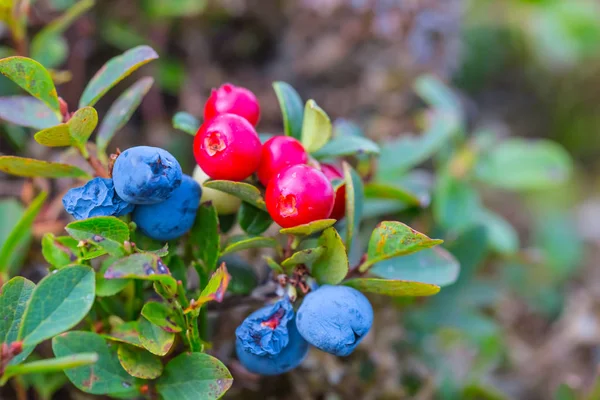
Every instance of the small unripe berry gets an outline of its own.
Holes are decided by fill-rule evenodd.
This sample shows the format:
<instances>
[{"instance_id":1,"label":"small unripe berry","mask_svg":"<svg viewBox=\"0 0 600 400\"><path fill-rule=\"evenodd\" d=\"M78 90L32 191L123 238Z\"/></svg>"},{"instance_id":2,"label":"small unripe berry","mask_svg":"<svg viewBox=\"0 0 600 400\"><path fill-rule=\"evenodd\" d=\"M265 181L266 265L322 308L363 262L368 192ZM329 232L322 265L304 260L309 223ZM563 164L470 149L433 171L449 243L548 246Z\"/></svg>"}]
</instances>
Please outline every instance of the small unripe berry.
<instances>
[{"instance_id":1,"label":"small unripe berry","mask_svg":"<svg viewBox=\"0 0 600 400\"><path fill-rule=\"evenodd\" d=\"M254 126L257 125L260 115L260 107L256 96L250 90L227 83L217 89L213 89L205 105L204 114L205 121L211 119L218 115L228 113L235 114L244 118Z\"/></svg>"},{"instance_id":2,"label":"small unripe berry","mask_svg":"<svg viewBox=\"0 0 600 400\"><path fill-rule=\"evenodd\" d=\"M197 133L194 142L194 155L199 166L207 175L214 179L240 181L248 177L257 170L260 162L261 150L261 144L258 136L252 125L242 117L232 114L222 114L202 124Z\"/></svg>"},{"instance_id":3,"label":"small unripe berry","mask_svg":"<svg viewBox=\"0 0 600 400\"><path fill-rule=\"evenodd\" d=\"M289 166L300 164L304 164L308 161L308 156L302 144L297 139L287 136L275 136L266 141L263 145L260 164L257 173L260 181L266 187L271 179L279 172Z\"/></svg>"},{"instance_id":4,"label":"small unripe berry","mask_svg":"<svg viewBox=\"0 0 600 400\"><path fill-rule=\"evenodd\" d=\"M338 220L342 219L345 215L346 201L346 188L345 183L337 189L335 193L335 200L333 209L330 218ZM344 179L342 172L334 165L330 164L321 164L321 170L330 181L337 179Z\"/></svg>"},{"instance_id":5,"label":"small unripe berry","mask_svg":"<svg viewBox=\"0 0 600 400\"><path fill-rule=\"evenodd\" d=\"M241 199L221 191L207 187L203 187L203 183L209 179L209 176L198 166L196 166L193 173L193 178L202 188L202 196L200 202L203 203L211 201L219 215L227 215L236 213L241 205Z\"/></svg>"},{"instance_id":6,"label":"small unripe berry","mask_svg":"<svg viewBox=\"0 0 600 400\"><path fill-rule=\"evenodd\" d=\"M293 165L280 172L269 182L266 192L266 203L268 211L274 221L284 228L292 227L329 217L334 204L334 194L332 186L326 176L320 171L307 165Z\"/></svg>"}]
</instances>

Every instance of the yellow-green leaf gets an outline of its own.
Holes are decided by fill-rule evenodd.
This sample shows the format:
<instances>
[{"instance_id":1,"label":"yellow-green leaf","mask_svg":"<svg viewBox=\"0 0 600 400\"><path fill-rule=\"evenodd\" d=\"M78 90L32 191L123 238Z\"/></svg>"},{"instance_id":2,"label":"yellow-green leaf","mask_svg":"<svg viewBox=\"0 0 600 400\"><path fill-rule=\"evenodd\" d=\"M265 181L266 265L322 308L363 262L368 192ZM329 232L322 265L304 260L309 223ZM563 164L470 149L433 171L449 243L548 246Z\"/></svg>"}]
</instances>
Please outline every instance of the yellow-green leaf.
<instances>
[{"instance_id":1,"label":"yellow-green leaf","mask_svg":"<svg viewBox=\"0 0 600 400\"><path fill-rule=\"evenodd\" d=\"M143 379L157 379L162 373L163 369L163 365L159 357L145 350L125 344L120 344L118 350L118 358L121 365L131 376Z\"/></svg>"},{"instance_id":2,"label":"yellow-green leaf","mask_svg":"<svg viewBox=\"0 0 600 400\"><path fill-rule=\"evenodd\" d=\"M62 147L71 146L73 142L69 128L68 124L62 122L61 124L44 129L38 132L34 135L34 139L40 144L49 147Z\"/></svg>"},{"instance_id":3,"label":"yellow-green leaf","mask_svg":"<svg viewBox=\"0 0 600 400\"><path fill-rule=\"evenodd\" d=\"M266 204L259 190L253 185L243 182L238 182L222 180L212 180L204 183L203 186L209 188L221 191L239 198L242 200L247 202L256 207L266 211Z\"/></svg>"},{"instance_id":4,"label":"yellow-green leaf","mask_svg":"<svg viewBox=\"0 0 600 400\"><path fill-rule=\"evenodd\" d=\"M16 176L27 177L63 178L82 178L86 179L91 178L89 174L77 167L71 165L59 163L49 162L33 159L14 156L0 156L0 171Z\"/></svg>"},{"instance_id":5,"label":"yellow-green leaf","mask_svg":"<svg viewBox=\"0 0 600 400\"><path fill-rule=\"evenodd\" d=\"M373 278L356 278L347 281L342 284L352 287L363 292L373 293L378 294L397 297L402 296L416 297L419 296L430 296L440 292L440 287L432 284L399 280L392 280Z\"/></svg>"},{"instance_id":6,"label":"yellow-green leaf","mask_svg":"<svg viewBox=\"0 0 600 400\"><path fill-rule=\"evenodd\" d=\"M284 228L279 231L283 234L288 234L300 236L307 236L324 230L334 225L336 221L335 219L324 219L310 222L311 223L304 224L289 228Z\"/></svg>"},{"instance_id":7,"label":"yellow-green leaf","mask_svg":"<svg viewBox=\"0 0 600 400\"><path fill-rule=\"evenodd\" d=\"M324 231L318 240L318 244L325 249L320 257L312 263L311 272L312 276L321 284L328 284L335 285L342 281L346 276L348 272L349 263L346 250L342 240L335 228L331 227Z\"/></svg>"},{"instance_id":8,"label":"yellow-green leaf","mask_svg":"<svg viewBox=\"0 0 600 400\"><path fill-rule=\"evenodd\" d=\"M304 117L302 127L302 136L301 141L305 148L310 153L315 152L325 145L331 137L332 133L332 124L327 114L318 106L314 100L308 100L305 106Z\"/></svg>"},{"instance_id":9,"label":"yellow-green leaf","mask_svg":"<svg viewBox=\"0 0 600 400\"><path fill-rule=\"evenodd\" d=\"M177 112L172 119L172 123L173 127L184 132L189 134L195 136L200 126L200 121L196 118L190 114L186 112Z\"/></svg>"},{"instance_id":10,"label":"yellow-green leaf","mask_svg":"<svg viewBox=\"0 0 600 400\"><path fill-rule=\"evenodd\" d=\"M96 111L93 107L83 107L75 112L67 124L72 138L75 144L80 147L84 147L98 123L98 115Z\"/></svg>"}]
</instances>

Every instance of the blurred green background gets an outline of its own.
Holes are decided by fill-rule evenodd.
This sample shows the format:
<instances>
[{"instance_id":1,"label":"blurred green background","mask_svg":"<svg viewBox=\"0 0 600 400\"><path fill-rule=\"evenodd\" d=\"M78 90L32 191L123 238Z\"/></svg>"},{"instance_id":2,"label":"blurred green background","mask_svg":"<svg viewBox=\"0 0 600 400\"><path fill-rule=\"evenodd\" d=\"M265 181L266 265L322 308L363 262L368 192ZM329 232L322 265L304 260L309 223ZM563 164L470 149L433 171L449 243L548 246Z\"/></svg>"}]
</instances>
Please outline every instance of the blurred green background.
<instances>
[{"instance_id":1,"label":"blurred green background","mask_svg":"<svg viewBox=\"0 0 600 400\"><path fill-rule=\"evenodd\" d=\"M445 211L439 182L445 177L437 162L421 164L422 182L437 179L437 190L425 185L425 197L432 196L433 208L419 211L395 207L383 212L383 203L372 204L373 216L384 214L443 235L462 268L459 281L432 298L412 302L373 298L378 310L373 331L355 354L343 360L314 351L300 369L282 377L258 380L232 367L236 382L225 398L256 399L600 399L600 268L600 198L598 177L600 148L600 2L593 0L98 0L90 11L45 35L36 35L77 2L72 0L31 0L28 33L33 39L27 52L53 71L60 95L73 105L89 79L108 59L138 44L150 44L161 58L134 75L153 75L157 81L130 122L121 131L110 148L144 144L166 147L178 157L188 174L192 171L191 137L171 128L171 116L180 109L201 118L204 103L211 89L227 81L250 88L260 99L263 112L259 132L281 133L281 113L270 82L281 79L292 84L305 99L314 98L331 117L353 121L370 137L382 142L401 143L407 134L422 131L422 121L417 117L427 104L413 89L417 77L431 73L446 82L459 100L467 143L515 137L552 139L562 145L575 160L569 182L541 189L525 185L511 190L469 182L469 189L451 191L461 206ZM58 154L35 143L29 130L0 122L0 153L51 159ZM233 331L241 315L219 316L214 354L229 361ZM469 190L503 221L495 224L470 220ZM0 175L0 197L19 196L27 202L30 188L23 180ZM8 27L0 25L0 56L15 53ZM521 163L531 154L524 150L499 173L519 175ZM97 103L102 116L131 79ZM32 236L63 227L50 219L37 223ZM0 77L0 95L20 93L10 81ZM11 216L19 215L17 205L0 220L0 243ZM28 256L27 273L32 274L43 265L40 257ZM398 156L391 144L381 158ZM443 215L451 221L444 228Z\"/></svg>"}]
</instances>

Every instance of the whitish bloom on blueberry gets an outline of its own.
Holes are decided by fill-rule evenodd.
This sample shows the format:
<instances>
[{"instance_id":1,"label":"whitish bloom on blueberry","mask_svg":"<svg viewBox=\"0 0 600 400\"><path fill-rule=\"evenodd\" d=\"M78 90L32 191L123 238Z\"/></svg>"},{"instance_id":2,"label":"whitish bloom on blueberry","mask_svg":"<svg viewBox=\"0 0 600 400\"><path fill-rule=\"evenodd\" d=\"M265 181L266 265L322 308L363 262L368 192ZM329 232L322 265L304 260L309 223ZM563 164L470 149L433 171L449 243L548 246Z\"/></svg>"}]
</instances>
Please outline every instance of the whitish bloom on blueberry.
<instances>
[{"instance_id":1,"label":"whitish bloom on blueberry","mask_svg":"<svg viewBox=\"0 0 600 400\"><path fill-rule=\"evenodd\" d=\"M134 205L126 202L117 195L114 189L114 185L112 179L98 177L89 181L83 186L70 189L64 196L62 200L65 210L77 220L100 216L119 216L127 214L133 211Z\"/></svg>"}]
</instances>

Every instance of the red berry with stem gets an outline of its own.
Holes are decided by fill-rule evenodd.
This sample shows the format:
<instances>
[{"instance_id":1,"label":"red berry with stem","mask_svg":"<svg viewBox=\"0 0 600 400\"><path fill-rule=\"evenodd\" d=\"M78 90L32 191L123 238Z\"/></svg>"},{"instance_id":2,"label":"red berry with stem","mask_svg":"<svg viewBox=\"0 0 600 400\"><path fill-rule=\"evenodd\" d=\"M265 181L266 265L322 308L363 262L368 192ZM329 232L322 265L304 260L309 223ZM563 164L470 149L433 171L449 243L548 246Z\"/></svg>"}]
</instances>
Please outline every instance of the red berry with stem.
<instances>
[{"instance_id":1,"label":"red berry with stem","mask_svg":"<svg viewBox=\"0 0 600 400\"><path fill-rule=\"evenodd\" d=\"M297 139L287 136L275 136L266 141L263 145L262 149L261 160L257 173L260 181L266 187L271 179L279 172L289 166L300 164L304 164L308 161L308 156L302 144Z\"/></svg>"},{"instance_id":2,"label":"red berry with stem","mask_svg":"<svg viewBox=\"0 0 600 400\"><path fill-rule=\"evenodd\" d=\"M331 184L325 175L320 171L307 165L293 165L279 172L268 184L266 192L266 201L267 209L273 220L281 226L287 228L309 223L316 220L325 219L329 217L334 204L334 193Z\"/></svg>"},{"instance_id":3,"label":"red berry with stem","mask_svg":"<svg viewBox=\"0 0 600 400\"><path fill-rule=\"evenodd\" d=\"M341 219L345 216L346 200L346 190L345 183L336 189L334 206L332 211L330 217L337 220ZM321 164L321 169L325 176L332 182L335 180L343 180L344 178L342 173L339 168L334 165L330 164Z\"/></svg>"},{"instance_id":4,"label":"red berry with stem","mask_svg":"<svg viewBox=\"0 0 600 400\"><path fill-rule=\"evenodd\" d=\"M254 126L257 124L260 116L260 108L259 103L255 95L248 89L241 87L235 86L229 83L226 83L217 89L213 89L205 105L204 113L204 117L206 121L215 117L221 114L229 113L238 115L244 118Z\"/></svg>"},{"instance_id":5,"label":"red berry with stem","mask_svg":"<svg viewBox=\"0 0 600 400\"><path fill-rule=\"evenodd\" d=\"M218 179L240 181L250 176L259 167L261 152L261 144L258 136L252 125L242 117L232 114L223 114L203 123L196 134L194 141L194 155L199 166L207 175L214 179Z\"/></svg>"}]
</instances>

